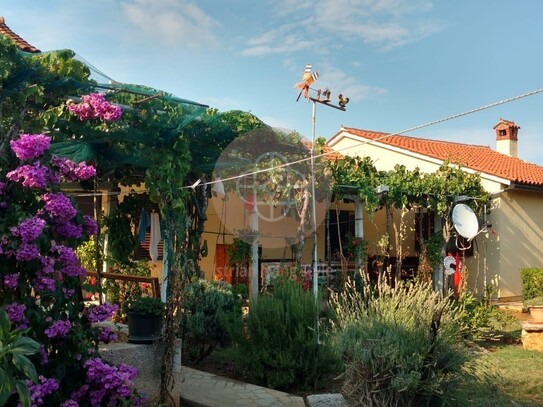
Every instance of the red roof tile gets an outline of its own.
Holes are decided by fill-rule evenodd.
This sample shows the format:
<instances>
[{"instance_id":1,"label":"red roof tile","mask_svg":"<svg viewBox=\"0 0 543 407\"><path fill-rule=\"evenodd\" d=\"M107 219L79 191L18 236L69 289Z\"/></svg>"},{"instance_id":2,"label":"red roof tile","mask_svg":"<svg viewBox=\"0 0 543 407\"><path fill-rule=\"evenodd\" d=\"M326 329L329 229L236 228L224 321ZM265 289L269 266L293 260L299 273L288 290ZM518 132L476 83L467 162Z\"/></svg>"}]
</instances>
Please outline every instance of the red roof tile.
<instances>
[{"instance_id":1,"label":"red roof tile","mask_svg":"<svg viewBox=\"0 0 543 407\"><path fill-rule=\"evenodd\" d=\"M353 135L430 157L436 159L450 161L479 172L503 178L516 183L530 185L543 186L543 167L535 164L526 162L518 158L508 156L497 152L486 146L474 145L451 142L418 138L400 135L389 135L385 133L369 131L351 128L343 128L343 130ZM340 134L339 132L332 139Z\"/></svg>"},{"instance_id":2,"label":"red roof tile","mask_svg":"<svg viewBox=\"0 0 543 407\"><path fill-rule=\"evenodd\" d=\"M0 34L9 37L15 44L19 49L23 51L32 53L36 53L40 52L40 50L31 45L19 36L12 31L5 23L5 19L2 17L0 17Z\"/></svg>"}]
</instances>

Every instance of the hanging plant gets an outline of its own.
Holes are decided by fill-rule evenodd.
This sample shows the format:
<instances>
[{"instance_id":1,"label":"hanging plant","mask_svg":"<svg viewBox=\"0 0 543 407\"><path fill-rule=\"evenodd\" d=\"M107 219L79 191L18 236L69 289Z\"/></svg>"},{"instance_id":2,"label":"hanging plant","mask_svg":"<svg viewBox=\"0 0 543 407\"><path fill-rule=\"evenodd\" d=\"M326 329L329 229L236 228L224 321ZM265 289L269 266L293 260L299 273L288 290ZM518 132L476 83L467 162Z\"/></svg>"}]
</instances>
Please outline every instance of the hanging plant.
<instances>
[{"instance_id":1,"label":"hanging plant","mask_svg":"<svg viewBox=\"0 0 543 407\"><path fill-rule=\"evenodd\" d=\"M238 265L247 264L252 261L252 249L250 244L243 240L239 238L234 238L232 245L228 246L228 252L229 266L233 267Z\"/></svg>"}]
</instances>

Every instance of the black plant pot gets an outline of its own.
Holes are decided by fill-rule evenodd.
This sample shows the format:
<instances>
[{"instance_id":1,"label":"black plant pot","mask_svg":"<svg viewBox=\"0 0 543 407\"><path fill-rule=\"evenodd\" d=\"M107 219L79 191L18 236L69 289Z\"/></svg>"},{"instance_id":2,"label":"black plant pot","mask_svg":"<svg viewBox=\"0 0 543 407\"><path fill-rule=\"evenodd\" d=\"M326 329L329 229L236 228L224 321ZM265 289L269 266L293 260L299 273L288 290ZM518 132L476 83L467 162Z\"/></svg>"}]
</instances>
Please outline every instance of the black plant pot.
<instances>
[{"instance_id":1,"label":"black plant pot","mask_svg":"<svg viewBox=\"0 0 543 407\"><path fill-rule=\"evenodd\" d=\"M162 316L144 314L136 312L127 311L128 331L128 343L149 344L158 339L162 336Z\"/></svg>"}]
</instances>

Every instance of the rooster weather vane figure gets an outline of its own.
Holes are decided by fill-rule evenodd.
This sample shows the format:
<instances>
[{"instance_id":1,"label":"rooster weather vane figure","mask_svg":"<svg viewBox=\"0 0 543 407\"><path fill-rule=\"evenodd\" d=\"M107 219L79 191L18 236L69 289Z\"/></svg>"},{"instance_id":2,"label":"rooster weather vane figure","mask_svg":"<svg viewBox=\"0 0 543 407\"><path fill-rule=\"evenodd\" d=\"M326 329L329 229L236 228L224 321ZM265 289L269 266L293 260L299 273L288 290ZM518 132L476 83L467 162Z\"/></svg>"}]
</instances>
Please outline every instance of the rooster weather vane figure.
<instances>
[{"instance_id":1,"label":"rooster weather vane figure","mask_svg":"<svg viewBox=\"0 0 543 407\"><path fill-rule=\"evenodd\" d=\"M309 100L329 106L344 111L350 99L342 94L338 94L338 105L331 104L331 91L327 88L323 90L321 89L316 90L310 87L319 77L319 73L316 71L312 71L312 64L306 64L302 77L302 81L296 84L295 88L301 89L296 100L297 102L302 95ZM316 98L309 95L310 90L316 91Z\"/></svg>"}]
</instances>

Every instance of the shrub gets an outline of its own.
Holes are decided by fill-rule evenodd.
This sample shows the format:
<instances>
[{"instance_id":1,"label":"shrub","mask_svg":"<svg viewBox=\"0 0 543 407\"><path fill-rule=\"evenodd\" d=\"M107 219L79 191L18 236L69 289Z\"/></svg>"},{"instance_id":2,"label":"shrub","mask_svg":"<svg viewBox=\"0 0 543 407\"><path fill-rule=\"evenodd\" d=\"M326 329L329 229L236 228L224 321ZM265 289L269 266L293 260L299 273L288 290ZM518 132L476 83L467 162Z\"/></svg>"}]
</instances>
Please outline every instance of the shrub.
<instances>
[{"instance_id":1,"label":"shrub","mask_svg":"<svg viewBox=\"0 0 543 407\"><path fill-rule=\"evenodd\" d=\"M394 289L381 278L376 287L366 284L361 291L352 282L348 283L344 292L332 295L331 304L334 315L335 342L338 350L344 357L345 369L343 392L345 397L356 405L387 406L412 406L441 404L442 398L449 388L461 378L475 377L467 364L471 357L461 343L462 321L462 305L455 304L448 298L443 298L431 289L431 284L422 282L398 283Z\"/></svg>"},{"instance_id":2,"label":"shrub","mask_svg":"<svg viewBox=\"0 0 543 407\"><path fill-rule=\"evenodd\" d=\"M230 331L236 345L235 359L239 367L246 370L253 381L264 386L284 390L296 387L316 386L319 379L326 374L339 372L341 365L340 360L326 341L324 332L319 333L317 325L320 312L320 301L316 301L311 292L304 291L302 286L287 278L282 284L274 284L273 293L266 295L251 303L245 326L230 325Z\"/></svg>"},{"instance_id":3,"label":"shrub","mask_svg":"<svg viewBox=\"0 0 543 407\"><path fill-rule=\"evenodd\" d=\"M229 338L224 325L227 314L234 320L241 318L241 306L245 298L240 294L235 295L230 284L220 281L213 281L199 280L193 282L187 287L182 305L181 332L185 348L187 352L186 356L198 363L210 354L216 346L223 346L227 345ZM242 292L238 286L237 291Z\"/></svg>"},{"instance_id":4,"label":"shrub","mask_svg":"<svg viewBox=\"0 0 543 407\"><path fill-rule=\"evenodd\" d=\"M97 172L92 166L52 155L49 150L51 137L41 134L22 134L12 140L3 135L2 154L4 162L0 171L0 233L3 237L0 252L0 306L6 311L12 328L24 329L29 338L40 344L39 352L35 354L26 353L36 370L37 380L25 382L28 391L21 385L16 383L16 392L12 397L20 398L21 403L30 397L30 405L56 406L76 403L94 397L94 405L138 404L140 399L132 382L132 375L123 381L123 387L94 393L91 384L91 367L85 363L91 358L99 358L98 344L102 336L91 324L109 319L116 308L106 303L92 308L86 308L79 296L81 281L86 278L86 271L81 265L75 251L76 247L98 232L96 221L77 210L71 198L60 191L60 181L89 181ZM17 355L13 360L24 370L32 368ZM0 387L7 382L0 377Z\"/></svg>"},{"instance_id":5,"label":"shrub","mask_svg":"<svg viewBox=\"0 0 543 407\"><path fill-rule=\"evenodd\" d=\"M11 396L17 394L23 406L30 406L30 396L28 386L26 382L29 379L36 383L38 379L36 368L27 356L35 354L39 351L40 347L39 343L28 337L24 336L28 329L12 329L8 315L4 309L0 309L0 405L3 407Z\"/></svg>"},{"instance_id":6,"label":"shrub","mask_svg":"<svg viewBox=\"0 0 543 407\"><path fill-rule=\"evenodd\" d=\"M524 300L528 300L535 297L543 296L543 268L537 268L524 268L520 270L523 288L522 293Z\"/></svg>"},{"instance_id":7,"label":"shrub","mask_svg":"<svg viewBox=\"0 0 543 407\"><path fill-rule=\"evenodd\" d=\"M123 307L125 311L125 313L130 312L138 313L148 315L160 316L164 315L165 309L165 304L160 298L152 297L135 297L130 300L123 303Z\"/></svg>"}]
</instances>

